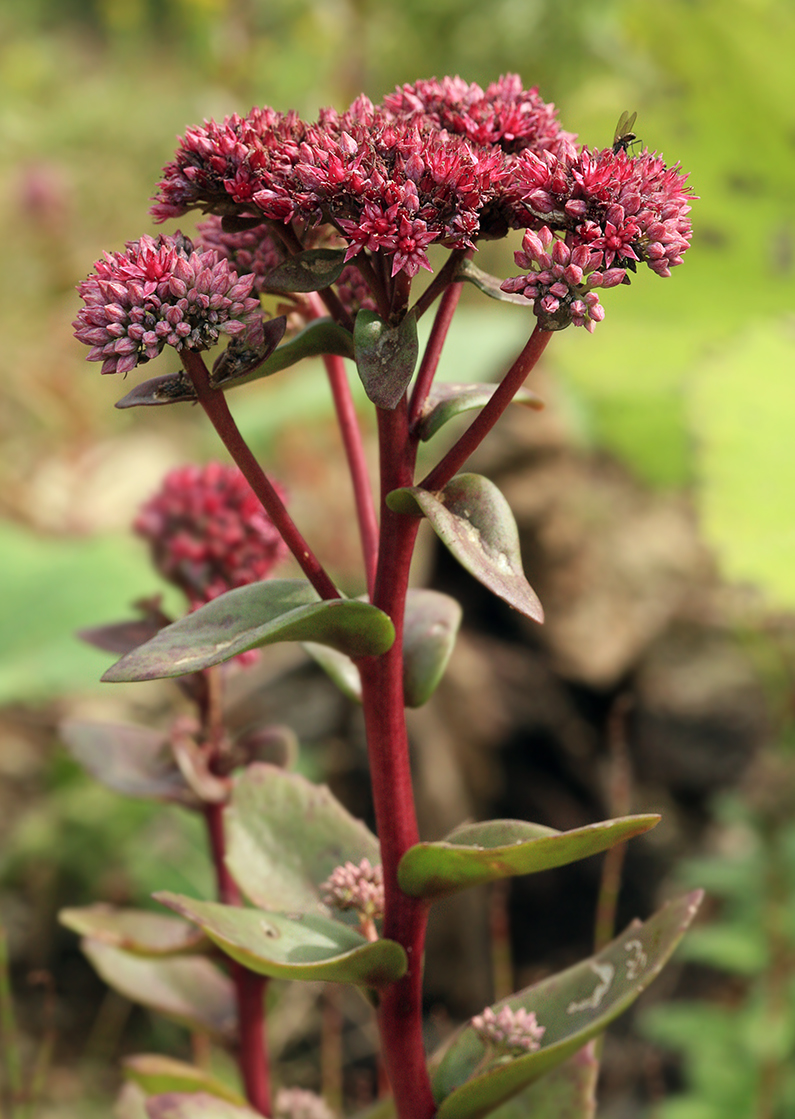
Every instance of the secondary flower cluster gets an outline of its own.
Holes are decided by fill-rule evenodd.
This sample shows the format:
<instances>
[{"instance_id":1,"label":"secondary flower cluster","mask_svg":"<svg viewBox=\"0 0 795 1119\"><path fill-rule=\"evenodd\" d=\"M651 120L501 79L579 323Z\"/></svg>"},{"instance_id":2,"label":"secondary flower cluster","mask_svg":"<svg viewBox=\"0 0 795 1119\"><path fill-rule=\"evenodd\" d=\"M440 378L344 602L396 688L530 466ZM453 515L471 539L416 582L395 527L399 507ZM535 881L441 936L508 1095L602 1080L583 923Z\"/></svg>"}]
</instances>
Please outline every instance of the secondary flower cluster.
<instances>
[{"instance_id":1,"label":"secondary flower cluster","mask_svg":"<svg viewBox=\"0 0 795 1119\"><path fill-rule=\"evenodd\" d=\"M95 273L77 287L85 303L73 325L77 339L91 347L88 361L102 361L102 373L125 373L159 355L167 344L177 349L203 350L216 343L220 332L235 336L251 329L254 338L262 321L259 301L251 296L253 276L241 277L213 251L197 252L189 239L178 233L174 236L144 237L127 245L125 253L107 253L95 265Z\"/></svg>"},{"instance_id":2,"label":"secondary flower cluster","mask_svg":"<svg viewBox=\"0 0 795 1119\"><path fill-rule=\"evenodd\" d=\"M287 553L286 545L237 467L212 462L204 466L189 465L173 470L165 477L161 489L141 509L133 525L134 530L149 543L155 565L164 577L184 591L194 609L228 590L266 578Z\"/></svg>"},{"instance_id":3,"label":"secondary flower cluster","mask_svg":"<svg viewBox=\"0 0 795 1119\"><path fill-rule=\"evenodd\" d=\"M349 861L335 869L321 887L321 891L324 902L331 907L341 910L354 910L360 914L363 919L370 921L379 919L383 916L384 906L384 896L383 873L381 865L372 866L366 857L358 865Z\"/></svg>"},{"instance_id":4,"label":"secondary flower cluster","mask_svg":"<svg viewBox=\"0 0 795 1119\"><path fill-rule=\"evenodd\" d=\"M516 1054L534 1052L539 1049L541 1040L545 1032L545 1027L538 1025L535 1012L529 1012L522 1008L514 1010L505 1005L496 1014L491 1007L485 1009L482 1014L472 1018L471 1025L482 1041L504 1051Z\"/></svg>"}]
</instances>

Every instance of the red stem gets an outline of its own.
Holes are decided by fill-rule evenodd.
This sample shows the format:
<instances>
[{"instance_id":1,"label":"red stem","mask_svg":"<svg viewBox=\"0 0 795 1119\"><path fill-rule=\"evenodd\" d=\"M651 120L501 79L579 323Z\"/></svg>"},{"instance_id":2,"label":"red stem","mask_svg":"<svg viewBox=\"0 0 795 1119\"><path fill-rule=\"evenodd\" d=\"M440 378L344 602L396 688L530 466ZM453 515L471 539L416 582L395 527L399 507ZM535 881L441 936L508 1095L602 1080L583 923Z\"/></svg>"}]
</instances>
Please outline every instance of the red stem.
<instances>
[{"instance_id":1,"label":"red stem","mask_svg":"<svg viewBox=\"0 0 795 1119\"><path fill-rule=\"evenodd\" d=\"M265 1023L264 1001L267 979L247 969L235 961L230 961L230 970L236 993L239 1038L238 1061L248 1101L259 1113L267 1117L272 1116L269 1064ZM241 905L240 892L225 863L225 844L223 826L223 805L207 803L204 810L213 861L215 867L219 899L226 905Z\"/></svg>"},{"instance_id":2,"label":"red stem","mask_svg":"<svg viewBox=\"0 0 795 1119\"><path fill-rule=\"evenodd\" d=\"M553 334L537 325L526 345L490 399L470 426L437 465L420 484L425 489L438 492L447 484L487 435L509 404L539 359Z\"/></svg>"},{"instance_id":3,"label":"red stem","mask_svg":"<svg viewBox=\"0 0 795 1119\"><path fill-rule=\"evenodd\" d=\"M443 346L460 298L463 283L449 285L445 290L437 311L412 394L409 413L409 421L412 428L421 414L437 370Z\"/></svg>"},{"instance_id":4,"label":"red stem","mask_svg":"<svg viewBox=\"0 0 795 1119\"><path fill-rule=\"evenodd\" d=\"M381 545L373 603L392 617L397 636L391 650L379 658L363 658L359 663L377 829L381 848L385 893L384 936L402 943L408 958L407 975L381 992L378 1016L385 1061L400 1119L431 1119L436 1110L427 1072L422 1033L422 967L427 908L423 901L406 896L397 885L397 870L401 857L419 838L413 794L403 695L403 622L411 556L420 520L391 512L383 499L390 490L413 483L414 445L409 436L406 396L394 411L378 410L381 474Z\"/></svg>"},{"instance_id":5,"label":"red stem","mask_svg":"<svg viewBox=\"0 0 795 1119\"><path fill-rule=\"evenodd\" d=\"M200 354L184 349L180 356L197 394L197 398L232 458L244 475L307 577L322 598L326 600L340 597L333 583L293 521L280 498L243 438L231 414L224 393L211 387L208 370Z\"/></svg>"}]
</instances>

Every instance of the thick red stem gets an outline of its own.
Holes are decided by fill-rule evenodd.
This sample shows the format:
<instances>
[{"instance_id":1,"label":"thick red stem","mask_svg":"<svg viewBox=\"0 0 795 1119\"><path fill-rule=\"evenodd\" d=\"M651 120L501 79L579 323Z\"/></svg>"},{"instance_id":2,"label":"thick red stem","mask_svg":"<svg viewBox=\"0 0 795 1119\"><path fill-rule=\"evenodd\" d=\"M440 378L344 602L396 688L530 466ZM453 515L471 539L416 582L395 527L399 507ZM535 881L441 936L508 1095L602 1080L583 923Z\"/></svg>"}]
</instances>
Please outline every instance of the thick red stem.
<instances>
[{"instance_id":1,"label":"thick red stem","mask_svg":"<svg viewBox=\"0 0 795 1119\"><path fill-rule=\"evenodd\" d=\"M309 580L323 599L340 598L339 592L289 515L283 503L243 438L230 412L224 393L211 387L208 370L200 354L184 349L180 356L197 394L197 398L232 458L247 480Z\"/></svg>"},{"instance_id":2,"label":"thick red stem","mask_svg":"<svg viewBox=\"0 0 795 1119\"><path fill-rule=\"evenodd\" d=\"M439 491L447 484L487 435L509 404L539 359L553 334L536 326L528 342L490 399L470 426L437 465L420 484L425 490Z\"/></svg>"},{"instance_id":3,"label":"thick red stem","mask_svg":"<svg viewBox=\"0 0 795 1119\"><path fill-rule=\"evenodd\" d=\"M446 288L439 305L415 383L411 398L409 418L412 428L421 414L437 370L445 340L459 301L463 283L455 283Z\"/></svg>"},{"instance_id":4,"label":"thick red stem","mask_svg":"<svg viewBox=\"0 0 795 1119\"><path fill-rule=\"evenodd\" d=\"M427 905L402 893L397 883L397 867L404 853L419 840L410 768L403 691L403 622L411 556L420 520L391 512L383 498L393 489L413 483L414 445L409 436L406 397L394 411L378 410L381 469L381 540L374 603L392 618L397 636L390 651L379 658L363 658L359 663L377 829L381 846L385 893L384 936L402 943L408 958L407 975L381 992L378 1016L385 1062L400 1119L431 1119L436 1110L428 1078L422 1032L422 967Z\"/></svg>"}]
</instances>

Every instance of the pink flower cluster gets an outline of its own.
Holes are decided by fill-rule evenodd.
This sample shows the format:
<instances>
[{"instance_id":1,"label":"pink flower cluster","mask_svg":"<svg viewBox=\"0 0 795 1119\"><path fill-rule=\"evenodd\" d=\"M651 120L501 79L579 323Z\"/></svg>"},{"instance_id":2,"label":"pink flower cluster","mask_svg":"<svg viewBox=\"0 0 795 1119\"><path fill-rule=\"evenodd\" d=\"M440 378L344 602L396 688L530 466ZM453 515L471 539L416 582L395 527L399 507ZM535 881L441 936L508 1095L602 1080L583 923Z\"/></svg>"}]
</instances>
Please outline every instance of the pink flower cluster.
<instances>
[{"instance_id":1,"label":"pink flower cluster","mask_svg":"<svg viewBox=\"0 0 795 1119\"><path fill-rule=\"evenodd\" d=\"M250 330L254 339L261 324L260 300L250 296L254 276L241 277L214 252L196 252L190 240L178 233L174 236L144 237L127 245L125 253L107 253L95 265L95 273L80 284L78 290L85 303L73 325L78 340L91 347L88 361L102 361L102 373L125 373L159 355L167 344L177 349L203 350L216 343L220 331L234 337Z\"/></svg>"},{"instance_id":2,"label":"pink flower cluster","mask_svg":"<svg viewBox=\"0 0 795 1119\"><path fill-rule=\"evenodd\" d=\"M545 1032L545 1027L539 1025L534 1012L529 1012L522 1008L514 1010L504 1005L497 1013L490 1007L485 1009L482 1014L472 1018L471 1024L481 1041L503 1051L518 1053L536 1052L540 1047L540 1042Z\"/></svg>"},{"instance_id":3,"label":"pink flower cluster","mask_svg":"<svg viewBox=\"0 0 795 1119\"><path fill-rule=\"evenodd\" d=\"M341 910L355 910L366 920L376 920L383 917L384 901L383 871L380 865L372 866L366 857L358 865L349 861L335 869L321 887L321 892L324 902L331 907Z\"/></svg>"},{"instance_id":4,"label":"pink flower cluster","mask_svg":"<svg viewBox=\"0 0 795 1119\"><path fill-rule=\"evenodd\" d=\"M322 1098L313 1092L298 1088L280 1088L276 1095L274 1106L274 1119L335 1119L335 1115Z\"/></svg>"},{"instance_id":5,"label":"pink flower cluster","mask_svg":"<svg viewBox=\"0 0 795 1119\"><path fill-rule=\"evenodd\" d=\"M227 591L266 578L287 553L286 545L237 467L212 462L204 466L189 465L173 470L165 477L161 489L141 509L133 524L133 529L149 543L156 566L163 576L184 591L194 609Z\"/></svg>"}]
</instances>

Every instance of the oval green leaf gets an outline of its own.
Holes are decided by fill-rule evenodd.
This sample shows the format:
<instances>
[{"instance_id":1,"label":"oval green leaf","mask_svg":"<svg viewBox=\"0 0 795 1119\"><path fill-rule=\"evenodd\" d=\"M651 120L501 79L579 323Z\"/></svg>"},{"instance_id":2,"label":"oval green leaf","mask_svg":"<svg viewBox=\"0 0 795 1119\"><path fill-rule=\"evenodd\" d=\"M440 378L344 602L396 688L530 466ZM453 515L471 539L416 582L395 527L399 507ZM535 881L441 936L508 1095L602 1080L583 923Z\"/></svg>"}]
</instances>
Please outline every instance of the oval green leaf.
<instances>
[{"instance_id":1,"label":"oval green leaf","mask_svg":"<svg viewBox=\"0 0 795 1119\"><path fill-rule=\"evenodd\" d=\"M290 773L270 765L251 765L234 783L230 805L225 812L225 829L227 841L227 864L237 883L250 900L263 909L328 915L329 911L321 901L319 887L337 867L348 861L358 863L366 857L372 865L380 864L380 848L376 838L362 822L356 819L335 799L326 786L316 785L297 773ZM343 921L348 913L334 913ZM351 912L351 922L356 923L357 917Z\"/></svg>"},{"instance_id":2,"label":"oval green leaf","mask_svg":"<svg viewBox=\"0 0 795 1119\"><path fill-rule=\"evenodd\" d=\"M206 938L190 923L160 913L131 909L119 909L100 903L87 907L62 909L58 916L60 923L78 934L123 950L134 955L146 957L166 957L197 953L208 945Z\"/></svg>"},{"instance_id":3,"label":"oval green leaf","mask_svg":"<svg viewBox=\"0 0 795 1119\"><path fill-rule=\"evenodd\" d=\"M519 612L538 622L543 622L543 611L540 601L525 577L522 567L518 529L507 500L490 480L475 474L463 474L455 476L442 491L435 493L414 486L393 491L387 497L387 504L396 512L427 517L437 535L464 568L485 586Z\"/></svg>"},{"instance_id":4,"label":"oval green leaf","mask_svg":"<svg viewBox=\"0 0 795 1119\"><path fill-rule=\"evenodd\" d=\"M123 682L179 676L226 661L244 651L283 641L317 641L354 656L379 655L388 650L394 640L394 628L388 616L368 603L341 599L322 601L309 583L303 580L267 580L231 590L159 632L154 638L123 657L103 675L103 682Z\"/></svg>"},{"instance_id":5,"label":"oval green leaf","mask_svg":"<svg viewBox=\"0 0 795 1119\"><path fill-rule=\"evenodd\" d=\"M329 981L379 988L399 979L407 970L407 959L404 949L397 942L383 939L372 942L342 923L317 914L283 914L200 901L166 892L153 895L161 902L200 926L211 940L226 954L254 972L276 978Z\"/></svg>"},{"instance_id":6,"label":"oval green leaf","mask_svg":"<svg viewBox=\"0 0 795 1119\"><path fill-rule=\"evenodd\" d=\"M262 287L265 292L305 293L318 291L328 287L337 280L345 267L345 249L310 249L289 258L272 270L264 278Z\"/></svg>"},{"instance_id":7,"label":"oval green leaf","mask_svg":"<svg viewBox=\"0 0 795 1119\"><path fill-rule=\"evenodd\" d=\"M600 1065L594 1053L594 1043L591 1042L561 1064L551 1070L529 1087L489 1114L490 1119L527 1119L528 1115L535 1119L596 1119L596 1090Z\"/></svg>"},{"instance_id":8,"label":"oval green leaf","mask_svg":"<svg viewBox=\"0 0 795 1119\"><path fill-rule=\"evenodd\" d=\"M489 401L499 384L461 384L440 382L434 384L426 400L416 428L417 434L422 441L427 441L440 430L442 426L455 417L468 411L481 408ZM521 388L513 398L512 402L537 410L543 409L544 401L529 389Z\"/></svg>"},{"instance_id":9,"label":"oval green leaf","mask_svg":"<svg viewBox=\"0 0 795 1119\"><path fill-rule=\"evenodd\" d=\"M253 346L250 332L232 338L227 347L215 361L210 376L210 383L213 388L226 387L234 382L250 375L260 368L274 352L286 332L287 318L283 315L262 322L259 341Z\"/></svg>"},{"instance_id":10,"label":"oval green leaf","mask_svg":"<svg viewBox=\"0 0 795 1119\"><path fill-rule=\"evenodd\" d=\"M171 1092L151 1097L146 1101L146 1112L149 1119L262 1119L260 1112L255 1112L244 1106L239 1106L205 1092L187 1093Z\"/></svg>"},{"instance_id":11,"label":"oval green leaf","mask_svg":"<svg viewBox=\"0 0 795 1119\"><path fill-rule=\"evenodd\" d=\"M405 612L403 662L404 695L406 706L417 708L428 701L442 679L454 647L462 616L460 604L452 597L436 591L424 589L414 589L408 592Z\"/></svg>"},{"instance_id":12,"label":"oval green leaf","mask_svg":"<svg viewBox=\"0 0 795 1119\"><path fill-rule=\"evenodd\" d=\"M172 373L160 375L140 383L116 403L115 407L120 410L141 406L159 406L185 402L195 403L197 399L195 388L183 370Z\"/></svg>"},{"instance_id":13,"label":"oval green leaf","mask_svg":"<svg viewBox=\"0 0 795 1119\"><path fill-rule=\"evenodd\" d=\"M204 957L188 956L165 959L146 959L86 937L81 943L81 947L97 972L106 983L125 997L160 1013L191 1029L207 1032L225 1042L233 1040L236 1030L236 1002L232 983L217 967Z\"/></svg>"},{"instance_id":14,"label":"oval green leaf","mask_svg":"<svg viewBox=\"0 0 795 1119\"><path fill-rule=\"evenodd\" d=\"M188 786L171 753L167 735L148 728L131 725L99 723L85 723L75 720L67 720L59 727L61 740L75 760L102 784L124 795L176 803L195 808L200 802Z\"/></svg>"},{"instance_id":15,"label":"oval green leaf","mask_svg":"<svg viewBox=\"0 0 795 1119\"><path fill-rule=\"evenodd\" d=\"M354 347L357 370L368 398L378 407L389 410L395 409L412 377L419 353L416 317L410 313L396 326L390 326L374 311L362 309L357 314L354 326Z\"/></svg>"},{"instance_id":16,"label":"oval green leaf","mask_svg":"<svg viewBox=\"0 0 795 1119\"><path fill-rule=\"evenodd\" d=\"M149 1095L154 1095L172 1092L182 1093L201 1092L218 1099L224 1100L240 1108L246 1108L246 1099L238 1092L208 1072L182 1061L157 1054L138 1054L123 1059L122 1066L124 1076L129 1081L136 1084Z\"/></svg>"},{"instance_id":17,"label":"oval green leaf","mask_svg":"<svg viewBox=\"0 0 795 1119\"><path fill-rule=\"evenodd\" d=\"M660 815L649 814L624 817L562 832L540 825L514 820L498 820L459 827L442 841L417 844L406 852L398 867L398 879L401 889L411 896L435 899L475 886L508 877L533 873L564 865L589 857L650 829L660 821Z\"/></svg>"},{"instance_id":18,"label":"oval green leaf","mask_svg":"<svg viewBox=\"0 0 795 1119\"><path fill-rule=\"evenodd\" d=\"M636 922L598 954L495 1005L495 1012L506 1005L515 1010L521 1008L534 1012L545 1032L539 1050L500 1063L495 1061L478 1072L487 1050L469 1024L461 1028L440 1058L432 1075L432 1089L439 1106L436 1119L482 1119L569 1057L625 1010L655 978L688 928L703 895L698 890L668 904L645 923Z\"/></svg>"}]
</instances>

